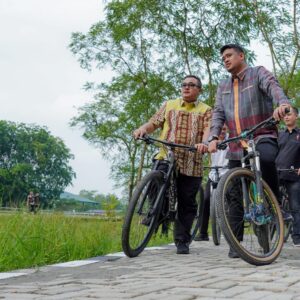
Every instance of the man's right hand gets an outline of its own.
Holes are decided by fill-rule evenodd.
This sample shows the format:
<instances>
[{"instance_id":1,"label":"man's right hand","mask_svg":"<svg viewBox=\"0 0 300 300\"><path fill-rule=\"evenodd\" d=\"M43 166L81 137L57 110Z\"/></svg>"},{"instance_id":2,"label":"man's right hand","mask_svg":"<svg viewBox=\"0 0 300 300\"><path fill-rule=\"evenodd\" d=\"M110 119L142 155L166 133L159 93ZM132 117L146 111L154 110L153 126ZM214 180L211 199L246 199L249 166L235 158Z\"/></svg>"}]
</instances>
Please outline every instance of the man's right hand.
<instances>
[{"instance_id":1,"label":"man's right hand","mask_svg":"<svg viewBox=\"0 0 300 300\"><path fill-rule=\"evenodd\" d=\"M146 133L147 135L147 130L141 127L142 128L139 128L133 131L133 136L135 139L142 138Z\"/></svg>"},{"instance_id":2,"label":"man's right hand","mask_svg":"<svg viewBox=\"0 0 300 300\"><path fill-rule=\"evenodd\" d=\"M214 140L210 142L208 147L208 151L209 153L213 153L217 151L218 140Z\"/></svg>"}]
</instances>

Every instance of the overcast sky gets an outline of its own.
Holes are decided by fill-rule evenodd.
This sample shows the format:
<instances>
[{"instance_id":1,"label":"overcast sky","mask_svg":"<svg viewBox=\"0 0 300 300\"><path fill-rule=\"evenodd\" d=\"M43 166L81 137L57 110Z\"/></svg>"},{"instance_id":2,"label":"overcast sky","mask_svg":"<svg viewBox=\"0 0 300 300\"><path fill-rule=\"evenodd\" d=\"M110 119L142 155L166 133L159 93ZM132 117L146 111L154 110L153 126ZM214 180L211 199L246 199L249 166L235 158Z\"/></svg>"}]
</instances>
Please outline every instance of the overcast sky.
<instances>
[{"instance_id":1,"label":"overcast sky","mask_svg":"<svg viewBox=\"0 0 300 300\"><path fill-rule=\"evenodd\" d=\"M89 95L82 90L83 84L87 81L95 80L102 81L108 78L107 74L95 73L91 74L81 69L75 58L67 47L70 42L71 33L75 31L86 32L92 24L98 21L103 15L102 0L61 0L57 1L43 0L0 0L0 119L8 120L17 122L34 123L47 126L53 135L61 137L74 155L75 159L71 163L77 175L72 187L67 187L68 191L77 193L82 189L95 189L102 193L112 192L112 183L109 179L109 164L101 159L99 152L82 139L78 129L71 129L68 124L69 120L76 114L76 108L91 100Z\"/></svg>"},{"instance_id":2,"label":"overcast sky","mask_svg":"<svg viewBox=\"0 0 300 300\"><path fill-rule=\"evenodd\" d=\"M67 191L78 193L81 189L96 190L102 193L112 192L113 182L109 180L109 163L101 158L99 152L82 139L78 129L71 129L68 124L70 120L76 113L76 108L91 100L90 95L81 90L83 85L86 81L101 81L108 80L111 76L106 72L94 72L90 74L86 71L81 69L75 58L67 47L70 42L71 33L77 31L86 32L92 25L103 17L103 0L0 0L0 119L18 122L31 123L47 126L53 135L62 138L76 158L71 163L77 175L72 187L67 187ZM271 68L270 60L263 49L256 45L254 49L258 55L258 63Z\"/></svg>"}]
</instances>

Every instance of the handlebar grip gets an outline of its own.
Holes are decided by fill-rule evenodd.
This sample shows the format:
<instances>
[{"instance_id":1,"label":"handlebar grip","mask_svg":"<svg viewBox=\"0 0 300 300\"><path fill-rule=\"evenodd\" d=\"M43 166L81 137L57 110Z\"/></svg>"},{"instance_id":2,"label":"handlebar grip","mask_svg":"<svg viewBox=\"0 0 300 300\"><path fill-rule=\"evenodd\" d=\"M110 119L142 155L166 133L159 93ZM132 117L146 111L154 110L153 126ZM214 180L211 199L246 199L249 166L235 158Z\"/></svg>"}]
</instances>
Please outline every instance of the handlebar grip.
<instances>
[{"instance_id":1,"label":"handlebar grip","mask_svg":"<svg viewBox=\"0 0 300 300\"><path fill-rule=\"evenodd\" d=\"M223 143L221 143L217 145L217 149L221 150L225 150L227 148L227 144Z\"/></svg>"},{"instance_id":2,"label":"handlebar grip","mask_svg":"<svg viewBox=\"0 0 300 300\"><path fill-rule=\"evenodd\" d=\"M144 134L142 137L138 137L139 140L147 140L148 138L148 134Z\"/></svg>"},{"instance_id":3,"label":"handlebar grip","mask_svg":"<svg viewBox=\"0 0 300 300\"><path fill-rule=\"evenodd\" d=\"M188 151L193 152L197 152L197 148L195 147L190 147L188 150Z\"/></svg>"}]
</instances>

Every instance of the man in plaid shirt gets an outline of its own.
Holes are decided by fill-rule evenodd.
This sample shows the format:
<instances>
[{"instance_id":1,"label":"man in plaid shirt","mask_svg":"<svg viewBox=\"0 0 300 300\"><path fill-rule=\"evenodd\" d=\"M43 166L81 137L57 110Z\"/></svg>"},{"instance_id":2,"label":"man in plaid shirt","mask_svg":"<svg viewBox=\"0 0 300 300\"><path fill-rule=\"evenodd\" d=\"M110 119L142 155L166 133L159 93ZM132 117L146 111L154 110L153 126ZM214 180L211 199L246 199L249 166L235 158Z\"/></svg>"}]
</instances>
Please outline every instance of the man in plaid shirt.
<instances>
[{"instance_id":1,"label":"man in plaid shirt","mask_svg":"<svg viewBox=\"0 0 300 300\"><path fill-rule=\"evenodd\" d=\"M290 107L290 103L273 74L261 66L255 67L249 67L246 62L243 48L236 44L228 44L222 47L220 51L225 68L232 76L226 79L219 84L217 92L215 105L212 118L212 124L210 129L209 146L209 152L216 152L217 140L223 126L225 122L229 130L229 137L239 135L242 131L255 125L273 115L276 120L281 119L285 114L285 108ZM276 196L279 196L277 173L275 163L275 159L278 151L277 136L277 129L275 125L273 128L266 128L257 130L254 137L257 143L257 149L260 153L262 176L271 188ZM242 141L239 143L230 143L227 157L229 160L229 168L239 167L241 164L240 160L242 157L246 142ZM240 242L243 237L243 227L235 225L235 233ZM229 252L229 257L234 258L239 257L231 248ZM236 214L239 214L237 206ZM278 107L273 110L274 105Z\"/></svg>"}]
</instances>

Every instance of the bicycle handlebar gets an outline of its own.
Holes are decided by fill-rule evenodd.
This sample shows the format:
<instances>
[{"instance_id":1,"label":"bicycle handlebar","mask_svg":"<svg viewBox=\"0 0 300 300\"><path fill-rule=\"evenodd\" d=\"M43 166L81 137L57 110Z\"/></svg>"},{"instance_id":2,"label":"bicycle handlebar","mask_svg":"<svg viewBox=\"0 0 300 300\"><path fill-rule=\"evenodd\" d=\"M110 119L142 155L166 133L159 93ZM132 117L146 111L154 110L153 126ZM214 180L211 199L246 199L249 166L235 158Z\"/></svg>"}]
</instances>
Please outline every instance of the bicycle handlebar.
<instances>
[{"instance_id":1,"label":"bicycle handlebar","mask_svg":"<svg viewBox=\"0 0 300 300\"><path fill-rule=\"evenodd\" d=\"M228 168L228 165L224 165L226 166L204 166L203 169L209 169L213 170L226 169Z\"/></svg>"},{"instance_id":2,"label":"bicycle handlebar","mask_svg":"<svg viewBox=\"0 0 300 300\"><path fill-rule=\"evenodd\" d=\"M287 169L277 169L278 172L290 172L290 173L294 172L298 172L299 168L295 169L296 168L291 168Z\"/></svg>"},{"instance_id":3,"label":"bicycle handlebar","mask_svg":"<svg viewBox=\"0 0 300 300\"><path fill-rule=\"evenodd\" d=\"M250 129L247 129L243 131L240 135L225 140L219 144L217 146L218 149L222 150L226 149L228 143L236 141L247 138L249 136L254 133L257 129L270 125L276 125L280 122L271 117L269 117L269 118L261 122ZM286 114L290 112L290 110L289 108L285 108L285 112Z\"/></svg>"},{"instance_id":4,"label":"bicycle handlebar","mask_svg":"<svg viewBox=\"0 0 300 300\"><path fill-rule=\"evenodd\" d=\"M197 150L197 148L192 146L188 146L186 145L173 143L151 137L147 135L144 135L144 136L137 139L142 140L148 144L152 144L155 142L161 143L162 144L168 147L173 148L180 148L185 149L192 152L196 152Z\"/></svg>"}]
</instances>

